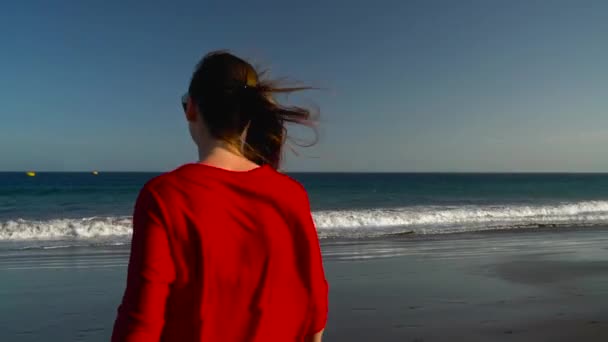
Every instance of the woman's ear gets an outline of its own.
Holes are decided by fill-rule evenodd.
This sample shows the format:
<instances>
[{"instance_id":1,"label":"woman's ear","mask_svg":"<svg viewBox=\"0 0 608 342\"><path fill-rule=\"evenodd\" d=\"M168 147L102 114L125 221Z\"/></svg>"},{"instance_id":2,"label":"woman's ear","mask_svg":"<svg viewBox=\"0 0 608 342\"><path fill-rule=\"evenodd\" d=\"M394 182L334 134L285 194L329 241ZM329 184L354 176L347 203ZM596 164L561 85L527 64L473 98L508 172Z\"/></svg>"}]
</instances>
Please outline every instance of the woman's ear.
<instances>
[{"instance_id":1,"label":"woman's ear","mask_svg":"<svg viewBox=\"0 0 608 342\"><path fill-rule=\"evenodd\" d=\"M187 103L187 107L185 113L187 121L192 122L196 122L198 119L198 113L196 107L196 106L192 100L192 98L189 98Z\"/></svg>"}]
</instances>

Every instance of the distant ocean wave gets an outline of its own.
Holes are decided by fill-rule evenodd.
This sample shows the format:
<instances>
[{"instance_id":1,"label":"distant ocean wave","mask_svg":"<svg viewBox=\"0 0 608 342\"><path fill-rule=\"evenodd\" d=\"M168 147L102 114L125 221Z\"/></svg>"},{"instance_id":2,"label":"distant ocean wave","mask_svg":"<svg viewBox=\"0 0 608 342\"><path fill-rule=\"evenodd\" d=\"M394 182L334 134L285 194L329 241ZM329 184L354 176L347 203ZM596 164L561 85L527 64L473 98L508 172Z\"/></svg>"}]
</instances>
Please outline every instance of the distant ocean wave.
<instances>
[{"instance_id":1,"label":"distant ocean wave","mask_svg":"<svg viewBox=\"0 0 608 342\"><path fill-rule=\"evenodd\" d=\"M0 223L0 241L43 240L93 240L101 238L116 237L130 237L132 230L130 217L87 217L89 218L67 219L33 220L20 219L4 221Z\"/></svg>"},{"instance_id":2,"label":"distant ocean wave","mask_svg":"<svg viewBox=\"0 0 608 342\"><path fill-rule=\"evenodd\" d=\"M570 203L535 205L437 206L424 206L388 209L374 209L317 211L313 213L320 238L368 238L410 232L417 234L438 234L481 231L497 229L508 229L553 226L584 226L602 224L608 224L608 201L582 201ZM129 241L132 230L130 216L119 217L99 217L41 220L18 219L0 222L0 241L69 241L94 244L118 244Z\"/></svg>"},{"instance_id":3,"label":"distant ocean wave","mask_svg":"<svg viewBox=\"0 0 608 342\"><path fill-rule=\"evenodd\" d=\"M453 206L425 206L389 209L377 209L334 211L322 211L314 213L314 217L319 229L319 234L322 238L333 237L369 237L387 235L407 231L411 231L417 234L438 234L492 230L499 229L519 228L557 225L561 226L565 225L576 226L608 223L608 201L581 201L583 202L537 205L487 205L483 206L475 205Z\"/></svg>"}]
</instances>

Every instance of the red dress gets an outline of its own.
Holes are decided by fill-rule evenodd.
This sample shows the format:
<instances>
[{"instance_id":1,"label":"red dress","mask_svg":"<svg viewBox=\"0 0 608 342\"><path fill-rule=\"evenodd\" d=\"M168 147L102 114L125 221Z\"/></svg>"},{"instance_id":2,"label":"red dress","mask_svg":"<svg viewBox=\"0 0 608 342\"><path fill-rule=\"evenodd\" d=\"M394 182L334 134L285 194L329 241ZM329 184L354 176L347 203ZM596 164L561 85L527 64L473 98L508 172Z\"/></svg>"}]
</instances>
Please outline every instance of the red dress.
<instances>
[{"instance_id":1,"label":"red dress","mask_svg":"<svg viewBox=\"0 0 608 342\"><path fill-rule=\"evenodd\" d=\"M327 284L324 274L318 239L305 189L295 181L267 166L244 172L234 172L199 164L188 164L148 182L141 191L135 206L133 222L134 228L126 289L114 327L112 341L211 341L215 342L270 341L302 341L303 337L317 332L324 328L327 316Z\"/></svg>"}]
</instances>

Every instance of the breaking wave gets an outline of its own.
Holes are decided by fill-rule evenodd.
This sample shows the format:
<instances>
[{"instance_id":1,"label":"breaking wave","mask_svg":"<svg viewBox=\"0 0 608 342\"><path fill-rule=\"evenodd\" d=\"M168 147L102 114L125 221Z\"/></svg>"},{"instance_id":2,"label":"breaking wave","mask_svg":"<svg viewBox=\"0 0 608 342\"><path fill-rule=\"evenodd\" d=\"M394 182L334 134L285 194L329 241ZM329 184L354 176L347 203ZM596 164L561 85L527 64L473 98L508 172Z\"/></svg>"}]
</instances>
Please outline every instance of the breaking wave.
<instances>
[{"instance_id":1,"label":"breaking wave","mask_svg":"<svg viewBox=\"0 0 608 342\"><path fill-rule=\"evenodd\" d=\"M476 206L418 206L401 208L324 211L315 211L313 215L321 238L353 237L358 238L373 237L412 232L416 234L434 234L481 231L495 229L508 229L550 226L582 226L608 223L608 201L585 201L583 202L537 205L498 205ZM0 241L74 241L94 243L103 242L114 244L130 241L131 229L131 217L92 217L75 219L32 220L19 219L0 222Z\"/></svg>"}]
</instances>

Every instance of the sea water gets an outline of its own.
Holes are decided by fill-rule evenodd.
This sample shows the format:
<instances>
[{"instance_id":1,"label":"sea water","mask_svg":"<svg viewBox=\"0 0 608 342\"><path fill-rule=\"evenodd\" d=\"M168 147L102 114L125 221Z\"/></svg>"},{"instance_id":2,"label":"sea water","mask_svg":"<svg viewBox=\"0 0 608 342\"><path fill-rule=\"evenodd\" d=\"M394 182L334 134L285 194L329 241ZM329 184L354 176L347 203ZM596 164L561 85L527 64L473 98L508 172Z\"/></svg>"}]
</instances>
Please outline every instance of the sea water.
<instances>
[{"instance_id":1,"label":"sea water","mask_svg":"<svg viewBox=\"0 0 608 342\"><path fill-rule=\"evenodd\" d=\"M608 224L608 174L505 174L393 173L295 173L290 175L301 182L308 190L315 222L321 239L349 238L363 239L392 235L410 234L414 236L504 229L517 230L539 227L578 227ZM158 173L102 173L95 175L88 173L39 173L34 177L29 177L24 173L0 173L0 249L57 248L79 246L102 246L128 244L131 234L131 215L134 202L141 187Z\"/></svg>"}]
</instances>

